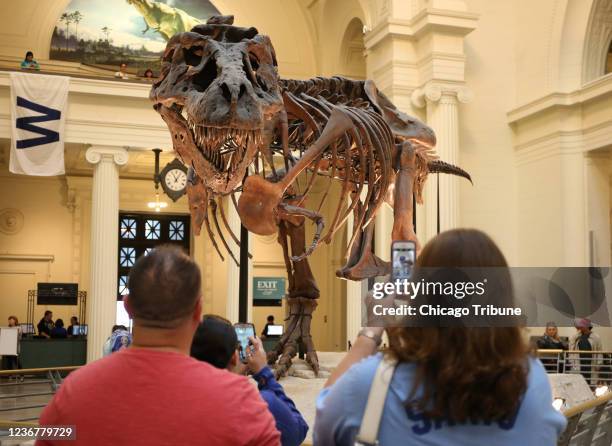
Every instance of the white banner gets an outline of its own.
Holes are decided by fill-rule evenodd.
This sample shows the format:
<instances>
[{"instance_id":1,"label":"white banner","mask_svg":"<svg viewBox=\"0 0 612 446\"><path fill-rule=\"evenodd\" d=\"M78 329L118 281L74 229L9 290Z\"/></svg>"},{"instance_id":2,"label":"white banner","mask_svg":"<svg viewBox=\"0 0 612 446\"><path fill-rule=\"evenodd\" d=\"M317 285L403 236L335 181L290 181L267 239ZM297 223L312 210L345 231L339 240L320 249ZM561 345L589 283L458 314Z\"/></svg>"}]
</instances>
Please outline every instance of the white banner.
<instances>
[{"instance_id":1,"label":"white banner","mask_svg":"<svg viewBox=\"0 0 612 446\"><path fill-rule=\"evenodd\" d=\"M69 81L69 77L19 73L11 72L10 76L11 84L11 131L12 135L10 161L9 169L12 173L41 176L51 176L65 174L64 159L64 131Z\"/></svg>"}]
</instances>

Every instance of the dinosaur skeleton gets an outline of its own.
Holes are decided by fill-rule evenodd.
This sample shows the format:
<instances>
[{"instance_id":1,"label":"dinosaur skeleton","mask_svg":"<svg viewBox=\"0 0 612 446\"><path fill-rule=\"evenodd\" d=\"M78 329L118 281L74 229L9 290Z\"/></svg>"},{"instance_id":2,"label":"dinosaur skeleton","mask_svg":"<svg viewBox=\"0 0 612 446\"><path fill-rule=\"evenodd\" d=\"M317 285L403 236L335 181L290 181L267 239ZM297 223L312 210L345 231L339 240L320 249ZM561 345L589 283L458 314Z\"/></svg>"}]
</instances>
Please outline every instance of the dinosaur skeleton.
<instances>
[{"instance_id":1,"label":"dinosaur skeleton","mask_svg":"<svg viewBox=\"0 0 612 446\"><path fill-rule=\"evenodd\" d=\"M271 365L281 356L275 372L279 377L289 369L299 341L306 345L306 361L318 373L318 360L310 333L311 316L320 293L308 262L308 256L323 243L328 244L352 214L354 222L348 245L346 265L336 272L339 277L356 280L387 274L391 266L372 253L373 220L385 201L394 209L393 240L417 240L412 223L413 199L421 203L423 186L429 173L448 173L472 180L464 170L437 159L434 149L436 142L434 131L418 120L398 110L376 87L372 80L358 81L337 77L306 80L284 80L279 78L275 53L270 40L255 29L233 26L233 16L217 16L187 32L176 34L169 41L163 56L160 80L152 86L150 98L171 132L174 149L190 170L187 191L195 234L204 226L217 252L224 258L215 231L224 250L236 261L224 232L239 246L239 241L227 222L222 197L230 196L242 223L250 232L261 235L278 234L288 275L288 315L286 331L275 350L267 355ZM341 182L340 198L330 223L325 225L320 210L327 199L332 180ZM314 208L307 205L315 177L328 176L327 190ZM315 226L314 238L307 244L305 233L305 220L311 220Z\"/></svg>"}]
</instances>

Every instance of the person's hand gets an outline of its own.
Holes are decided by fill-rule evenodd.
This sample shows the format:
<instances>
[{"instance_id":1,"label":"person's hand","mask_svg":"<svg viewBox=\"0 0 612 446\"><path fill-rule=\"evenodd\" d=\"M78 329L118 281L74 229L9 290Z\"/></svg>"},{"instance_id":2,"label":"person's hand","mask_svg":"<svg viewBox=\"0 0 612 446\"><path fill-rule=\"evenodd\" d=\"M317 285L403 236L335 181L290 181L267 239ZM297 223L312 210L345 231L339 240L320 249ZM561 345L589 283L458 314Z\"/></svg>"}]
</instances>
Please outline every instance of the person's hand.
<instances>
[{"instance_id":1,"label":"person's hand","mask_svg":"<svg viewBox=\"0 0 612 446\"><path fill-rule=\"evenodd\" d=\"M261 340L258 338L250 336L249 338L251 345L248 346L246 350L247 365L250 371L255 374L260 372L267 364L267 358Z\"/></svg>"}]
</instances>

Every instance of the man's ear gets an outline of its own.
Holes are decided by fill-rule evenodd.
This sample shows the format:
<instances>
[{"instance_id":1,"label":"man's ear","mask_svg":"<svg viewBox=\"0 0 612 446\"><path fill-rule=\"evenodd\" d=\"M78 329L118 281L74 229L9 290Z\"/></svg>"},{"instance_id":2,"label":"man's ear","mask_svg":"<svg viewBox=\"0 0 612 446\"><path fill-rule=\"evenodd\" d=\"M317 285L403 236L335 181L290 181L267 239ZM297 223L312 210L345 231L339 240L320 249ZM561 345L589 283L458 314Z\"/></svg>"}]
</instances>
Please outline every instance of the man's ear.
<instances>
[{"instance_id":1,"label":"man's ear","mask_svg":"<svg viewBox=\"0 0 612 446\"><path fill-rule=\"evenodd\" d=\"M231 357L227 367L227 369L231 371L235 369L235 368L239 363L239 355L237 350L236 349Z\"/></svg>"},{"instance_id":2,"label":"man's ear","mask_svg":"<svg viewBox=\"0 0 612 446\"><path fill-rule=\"evenodd\" d=\"M200 321L202 316L202 296L200 296L197 302L192 314L192 318L195 322L199 324Z\"/></svg>"}]
</instances>

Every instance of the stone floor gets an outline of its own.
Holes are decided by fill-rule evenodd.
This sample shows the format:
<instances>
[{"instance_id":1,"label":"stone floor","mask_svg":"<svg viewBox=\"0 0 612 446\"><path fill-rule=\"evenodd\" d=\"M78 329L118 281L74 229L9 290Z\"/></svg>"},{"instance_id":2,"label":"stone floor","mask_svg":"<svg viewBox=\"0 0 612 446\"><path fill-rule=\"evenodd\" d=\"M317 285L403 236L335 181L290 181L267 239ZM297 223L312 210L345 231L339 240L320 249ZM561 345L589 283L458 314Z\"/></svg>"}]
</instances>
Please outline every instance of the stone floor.
<instances>
[{"instance_id":1,"label":"stone floor","mask_svg":"<svg viewBox=\"0 0 612 446\"><path fill-rule=\"evenodd\" d=\"M306 439L305 444L312 444L312 432L316 411L316 397L322 388L330 373L337 365L345 354L342 352L317 352L320 365L319 377L314 377L314 374L308 365L302 360L294 359L293 365L289 371L289 376L282 378L280 382L286 393L294 402L302 414L309 426L309 430Z\"/></svg>"}]
</instances>

